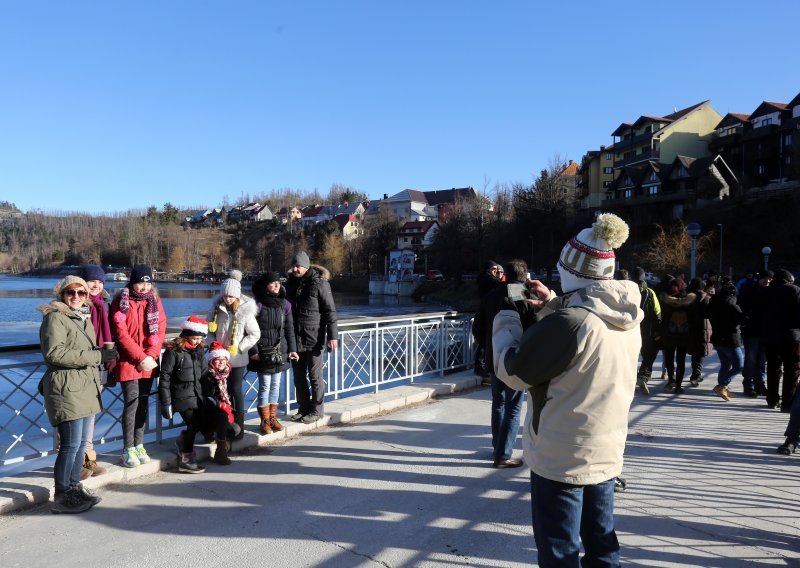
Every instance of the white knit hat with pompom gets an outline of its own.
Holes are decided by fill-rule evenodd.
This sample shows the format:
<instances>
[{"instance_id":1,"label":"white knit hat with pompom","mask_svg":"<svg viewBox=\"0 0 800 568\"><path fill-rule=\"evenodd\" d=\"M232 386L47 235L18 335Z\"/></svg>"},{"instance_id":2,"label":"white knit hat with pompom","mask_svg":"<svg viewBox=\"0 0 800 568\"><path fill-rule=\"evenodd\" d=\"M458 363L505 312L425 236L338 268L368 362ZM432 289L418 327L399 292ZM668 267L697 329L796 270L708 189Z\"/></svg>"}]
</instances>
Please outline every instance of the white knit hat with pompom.
<instances>
[{"instance_id":1,"label":"white knit hat with pompom","mask_svg":"<svg viewBox=\"0 0 800 568\"><path fill-rule=\"evenodd\" d=\"M599 281L614 279L616 259L614 249L619 247L627 240L629 233L629 227L621 218L613 214L607 213L598 215L596 222L589 228L584 229L580 232L565 245L561 252L557 267L561 280L561 287L564 293L571 292Z\"/></svg>"},{"instance_id":2,"label":"white knit hat with pompom","mask_svg":"<svg viewBox=\"0 0 800 568\"><path fill-rule=\"evenodd\" d=\"M221 294L224 296L229 296L237 298L241 298L241 288L242 272L238 270L231 270L228 278L221 283Z\"/></svg>"}]
</instances>

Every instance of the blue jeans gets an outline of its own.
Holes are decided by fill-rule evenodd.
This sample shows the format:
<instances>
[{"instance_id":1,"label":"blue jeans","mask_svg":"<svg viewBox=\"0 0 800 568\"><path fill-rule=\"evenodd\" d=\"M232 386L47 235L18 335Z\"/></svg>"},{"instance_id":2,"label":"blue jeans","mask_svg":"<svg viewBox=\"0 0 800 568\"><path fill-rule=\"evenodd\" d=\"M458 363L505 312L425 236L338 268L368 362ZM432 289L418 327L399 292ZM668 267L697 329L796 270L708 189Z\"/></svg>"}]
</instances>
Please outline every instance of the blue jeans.
<instances>
[{"instance_id":1,"label":"blue jeans","mask_svg":"<svg viewBox=\"0 0 800 568\"><path fill-rule=\"evenodd\" d=\"M85 434L92 417L90 417L62 422L57 427L60 439L59 448L54 467L55 493L60 494L79 484L81 471L84 463L84 455L86 443Z\"/></svg>"},{"instance_id":2,"label":"blue jeans","mask_svg":"<svg viewBox=\"0 0 800 568\"><path fill-rule=\"evenodd\" d=\"M744 349L742 346L734 347L714 345L720 361L720 369L718 377L718 385L727 387L730 383L732 378L741 371L744 363Z\"/></svg>"},{"instance_id":3,"label":"blue jeans","mask_svg":"<svg viewBox=\"0 0 800 568\"><path fill-rule=\"evenodd\" d=\"M524 399L524 391L517 391L507 386L495 376L490 370L492 396L491 415L492 443L494 450L494 460L506 460L512 458L512 450L518 434L521 410Z\"/></svg>"},{"instance_id":4,"label":"blue jeans","mask_svg":"<svg viewBox=\"0 0 800 568\"><path fill-rule=\"evenodd\" d=\"M759 336L743 336L745 355L745 360L743 372L745 391L759 390L763 392L766 388L765 384L766 366L766 354L764 344Z\"/></svg>"},{"instance_id":5,"label":"blue jeans","mask_svg":"<svg viewBox=\"0 0 800 568\"><path fill-rule=\"evenodd\" d=\"M258 406L265 406L269 404L277 404L279 400L280 386L282 373L278 372L273 374L267 373L259 373L258 376L259 381L258 400Z\"/></svg>"},{"instance_id":6,"label":"blue jeans","mask_svg":"<svg viewBox=\"0 0 800 568\"><path fill-rule=\"evenodd\" d=\"M539 476L531 471L532 508L532 523L540 568L615 567L620 566L619 555L619 544L614 528L614 479L594 485L577 486L550 480ZM585 551L583 559L579 560L581 540Z\"/></svg>"}]
</instances>

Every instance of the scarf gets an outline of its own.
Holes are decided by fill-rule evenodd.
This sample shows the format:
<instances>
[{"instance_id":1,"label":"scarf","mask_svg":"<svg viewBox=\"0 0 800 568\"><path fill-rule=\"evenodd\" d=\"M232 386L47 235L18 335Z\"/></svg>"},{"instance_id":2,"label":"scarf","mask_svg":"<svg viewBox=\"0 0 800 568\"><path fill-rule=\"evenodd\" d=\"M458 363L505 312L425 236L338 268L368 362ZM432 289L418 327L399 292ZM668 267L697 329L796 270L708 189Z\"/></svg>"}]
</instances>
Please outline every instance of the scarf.
<instances>
[{"instance_id":1,"label":"scarf","mask_svg":"<svg viewBox=\"0 0 800 568\"><path fill-rule=\"evenodd\" d=\"M120 293L119 311L126 315L130 308L130 303L131 299L135 301L146 301L146 318L148 326L148 335L152 337L157 337L159 329L159 317L158 304L152 289L144 294L136 292L125 286Z\"/></svg>"},{"instance_id":2,"label":"scarf","mask_svg":"<svg viewBox=\"0 0 800 568\"><path fill-rule=\"evenodd\" d=\"M72 312L76 314L81 320L85 322L91 316L89 306L84 305L77 309L72 309Z\"/></svg>"},{"instance_id":3,"label":"scarf","mask_svg":"<svg viewBox=\"0 0 800 568\"><path fill-rule=\"evenodd\" d=\"M209 372L216 383L220 401L231 406L230 396L229 398L227 383L227 379L230 373L231 367L227 366L224 370L218 371L209 365Z\"/></svg>"},{"instance_id":4,"label":"scarf","mask_svg":"<svg viewBox=\"0 0 800 568\"><path fill-rule=\"evenodd\" d=\"M97 346L101 346L106 342L113 342L111 333L105 304L101 293L90 297L91 302L90 309L92 323L95 330Z\"/></svg>"}]
</instances>

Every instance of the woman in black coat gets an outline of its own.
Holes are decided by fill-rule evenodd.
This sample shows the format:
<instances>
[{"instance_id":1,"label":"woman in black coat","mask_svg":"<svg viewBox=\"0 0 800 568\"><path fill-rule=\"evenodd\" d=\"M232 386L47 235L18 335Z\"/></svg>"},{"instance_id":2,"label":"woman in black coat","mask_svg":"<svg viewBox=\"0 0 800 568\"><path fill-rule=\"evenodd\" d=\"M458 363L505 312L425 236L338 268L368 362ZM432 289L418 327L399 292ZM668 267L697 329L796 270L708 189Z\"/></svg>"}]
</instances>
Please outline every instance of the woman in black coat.
<instances>
[{"instance_id":1,"label":"woman in black coat","mask_svg":"<svg viewBox=\"0 0 800 568\"><path fill-rule=\"evenodd\" d=\"M279 275L274 272L269 272L253 283L252 291L258 305L257 320L261 335L256 347L251 352L249 369L257 372L259 380L258 411L261 419L260 430L261 434L269 434L275 431L280 431L284 428L277 419L281 374L289 369L290 361L298 358L291 307L290 303L286 298L286 292L280 281Z\"/></svg>"},{"instance_id":2,"label":"woman in black coat","mask_svg":"<svg viewBox=\"0 0 800 568\"><path fill-rule=\"evenodd\" d=\"M737 304L736 295L736 289L732 282L725 281L711 303L709 312L712 329L712 342L720 360L720 368L717 385L713 389L716 394L728 402L734 395L729 388L732 378L741 371L744 363L744 351L740 326L746 321L741 309Z\"/></svg>"}]
</instances>

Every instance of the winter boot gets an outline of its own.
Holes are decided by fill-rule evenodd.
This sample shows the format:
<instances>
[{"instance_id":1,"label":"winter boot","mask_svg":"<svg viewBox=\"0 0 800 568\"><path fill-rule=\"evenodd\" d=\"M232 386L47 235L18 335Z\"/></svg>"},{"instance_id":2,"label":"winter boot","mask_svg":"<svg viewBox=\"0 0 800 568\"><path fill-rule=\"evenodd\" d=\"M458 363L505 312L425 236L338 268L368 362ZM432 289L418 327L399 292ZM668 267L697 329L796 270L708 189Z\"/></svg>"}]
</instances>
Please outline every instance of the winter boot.
<instances>
[{"instance_id":1,"label":"winter boot","mask_svg":"<svg viewBox=\"0 0 800 568\"><path fill-rule=\"evenodd\" d=\"M274 431L271 426L270 415L270 406L257 406L258 413L261 419L259 430L261 435L265 435L270 434Z\"/></svg>"},{"instance_id":2,"label":"winter boot","mask_svg":"<svg viewBox=\"0 0 800 568\"><path fill-rule=\"evenodd\" d=\"M238 426L240 430L233 438L234 441L242 440L244 436L244 412L235 412L235 421Z\"/></svg>"},{"instance_id":3,"label":"winter boot","mask_svg":"<svg viewBox=\"0 0 800 568\"><path fill-rule=\"evenodd\" d=\"M213 462L220 465L230 465L232 462L229 457L228 454L229 443L225 440L217 440L216 448L215 453L213 458Z\"/></svg>"},{"instance_id":4,"label":"winter boot","mask_svg":"<svg viewBox=\"0 0 800 568\"><path fill-rule=\"evenodd\" d=\"M81 473L81 480L84 480L84 473L87 469L90 473L89 476L100 476L106 472L106 468L98 465L95 459L90 459L89 455L86 453L84 464Z\"/></svg>"},{"instance_id":5,"label":"winter boot","mask_svg":"<svg viewBox=\"0 0 800 568\"><path fill-rule=\"evenodd\" d=\"M284 428L280 422L278 421L277 416L278 404L270 404L269 407L270 424L273 431L282 431Z\"/></svg>"}]
</instances>

